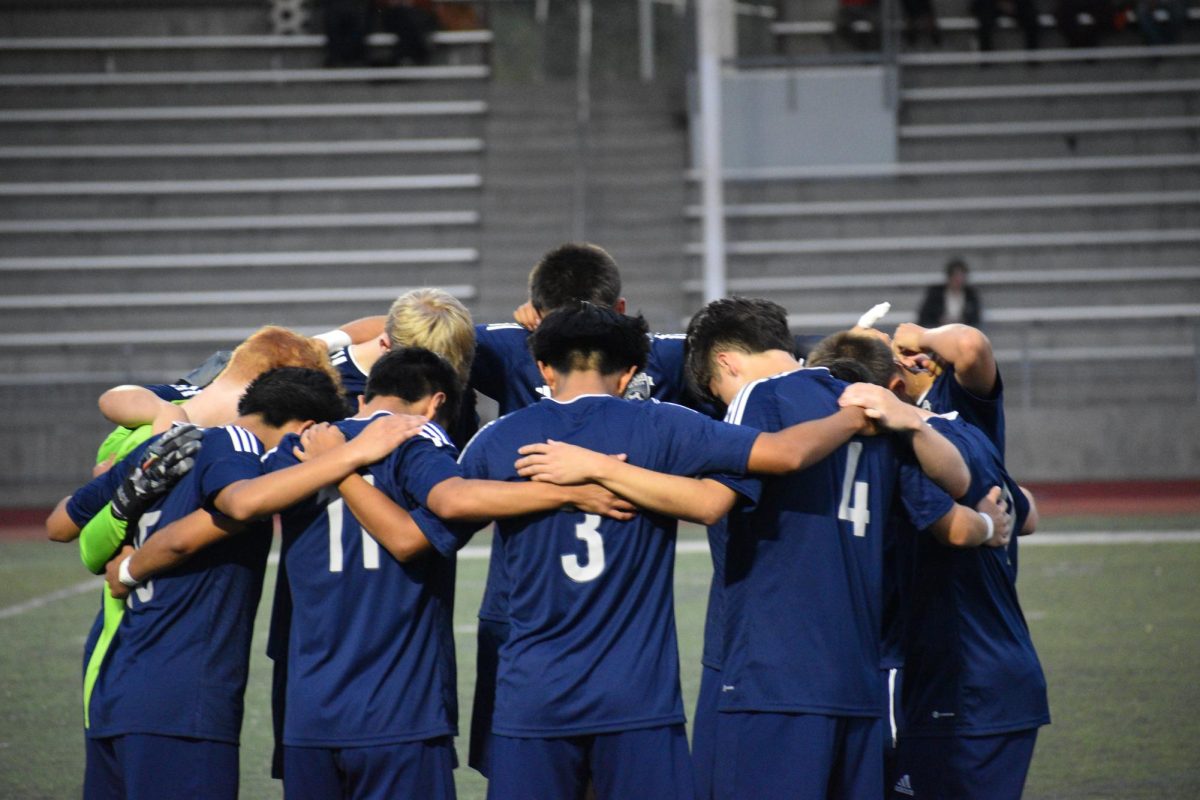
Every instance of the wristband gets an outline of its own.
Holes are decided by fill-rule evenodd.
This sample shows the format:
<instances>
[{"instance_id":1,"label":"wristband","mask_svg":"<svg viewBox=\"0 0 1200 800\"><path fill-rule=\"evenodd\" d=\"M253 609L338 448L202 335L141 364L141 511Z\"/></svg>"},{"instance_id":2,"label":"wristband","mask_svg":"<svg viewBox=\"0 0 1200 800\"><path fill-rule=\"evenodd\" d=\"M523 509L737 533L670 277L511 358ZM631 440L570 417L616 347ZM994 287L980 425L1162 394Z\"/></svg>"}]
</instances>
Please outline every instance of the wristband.
<instances>
[{"instance_id":1,"label":"wristband","mask_svg":"<svg viewBox=\"0 0 1200 800\"><path fill-rule=\"evenodd\" d=\"M984 521L987 529L985 536L982 541L984 544L993 538L995 531L995 525L993 520L989 515L979 512Z\"/></svg>"},{"instance_id":2,"label":"wristband","mask_svg":"<svg viewBox=\"0 0 1200 800\"><path fill-rule=\"evenodd\" d=\"M329 353L351 346L353 342L349 334L339 329L334 330L324 333L318 335L313 338L323 341L326 345Z\"/></svg>"},{"instance_id":3,"label":"wristband","mask_svg":"<svg viewBox=\"0 0 1200 800\"><path fill-rule=\"evenodd\" d=\"M121 584L129 588L135 588L140 586L140 582L132 577L129 566L132 556L127 556L120 564L118 570L118 578Z\"/></svg>"}]
</instances>

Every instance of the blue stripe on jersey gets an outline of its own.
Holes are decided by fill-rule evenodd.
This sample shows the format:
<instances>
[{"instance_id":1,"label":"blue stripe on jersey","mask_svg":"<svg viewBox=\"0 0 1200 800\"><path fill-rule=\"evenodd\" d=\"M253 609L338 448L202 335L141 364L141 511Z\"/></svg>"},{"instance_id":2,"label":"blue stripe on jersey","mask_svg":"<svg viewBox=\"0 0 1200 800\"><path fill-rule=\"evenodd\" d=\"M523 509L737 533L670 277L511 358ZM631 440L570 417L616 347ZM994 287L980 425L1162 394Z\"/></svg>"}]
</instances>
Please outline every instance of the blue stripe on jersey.
<instances>
[{"instance_id":1,"label":"blue stripe on jersey","mask_svg":"<svg viewBox=\"0 0 1200 800\"><path fill-rule=\"evenodd\" d=\"M650 513L622 522L570 510L506 520L496 525L504 575L510 575L507 615L511 634L500 650L493 731L508 736L565 736L673 724L683 720L673 608L672 585L675 521ZM507 415L481 431L461 458L465 476L518 481L513 464L521 445L553 438L604 452L625 451L631 464L684 475L743 470L756 434L668 404L631 402L608 396L585 396L566 403L549 400Z\"/></svg>"}]
</instances>

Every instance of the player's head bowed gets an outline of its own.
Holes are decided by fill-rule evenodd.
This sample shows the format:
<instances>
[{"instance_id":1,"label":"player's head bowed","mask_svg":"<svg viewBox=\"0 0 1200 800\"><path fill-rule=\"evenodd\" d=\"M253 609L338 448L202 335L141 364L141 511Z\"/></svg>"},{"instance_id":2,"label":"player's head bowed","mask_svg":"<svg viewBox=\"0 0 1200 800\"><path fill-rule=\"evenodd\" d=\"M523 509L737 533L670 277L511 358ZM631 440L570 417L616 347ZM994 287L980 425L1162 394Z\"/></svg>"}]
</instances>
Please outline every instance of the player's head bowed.
<instances>
[{"instance_id":1,"label":"player's head bowed","mask_svg":"<svg viewBox=\"0 0 1200 800\"><path fill-rule=\"evenodd\" d=\"M547 316L529 338L529 347L536 361L549 366L559 373L588 370L597 371L603 375L611 375L631 370L635 372L645 367L649 346L647 323L641 315L633 317L620 314L609 308L585 302L569 304Z\"/></svg>"},{"instance_id":2,"label":"player's head bowed","mask_svg":"<svg viewBox=\"0 0 1200 800\"><path fill-rule=\"evenodd\" d=\"M319 370L296 367L283 367L264 372L250 383L238 404L238 416L259 415L269 427L281 428L290 422L303 421L332 422L345 416L344 399L338 387L329 375Z\"/></svg>"},{"instance_id":3,"label":"player's head bowed","mask_svg":"<svg viewBox=\"0 0 1200 800\"><path fill-rule=\"evenodd\" d=\"M703 397L714 397L711 386L716 366L716 354L725 351L754 354L772 350L793 351L794 343L788 326L786 310L778 304L764 299L735 297L713 301L695 314L689 323L685 348L687 375L694 391Z\"/></svg>"},{"instance_id":4,"label":"player's head bowed","mask_svg":"<svg viewBox=\"0 0 1200 800\"><path fill-rule=\"evenodd\" d=\"M433 398L439 420L455 419L462 397L462 383L455 369L446 359L427 349L416 347L408 347L390 351L382 356L372 368L368 378L363 398L368 403L378 396L395 397L409 404L416 404L428 398Z\"/></svg>"}]
</instances>

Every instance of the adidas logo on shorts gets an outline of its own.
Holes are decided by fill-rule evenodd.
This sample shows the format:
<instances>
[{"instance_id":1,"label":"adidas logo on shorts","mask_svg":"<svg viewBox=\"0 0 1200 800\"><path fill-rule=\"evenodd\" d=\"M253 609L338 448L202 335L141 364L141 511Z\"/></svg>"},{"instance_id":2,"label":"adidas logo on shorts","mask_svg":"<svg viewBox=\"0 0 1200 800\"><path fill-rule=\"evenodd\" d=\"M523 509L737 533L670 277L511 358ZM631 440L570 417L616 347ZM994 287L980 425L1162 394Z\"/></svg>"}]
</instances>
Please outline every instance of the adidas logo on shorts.
<instances>
[{"instance_id":1,"label":"adidas logo on shorts","mask_svg":"<svg viewBox=\"0 0 1200 800\"><path fill-rule=\"evenodd\" d=\"M897 782L894 787L894 792L908 796L914 796L914 791L912 787L909 775L905 773Z\"/></svg>"}]
</instances>

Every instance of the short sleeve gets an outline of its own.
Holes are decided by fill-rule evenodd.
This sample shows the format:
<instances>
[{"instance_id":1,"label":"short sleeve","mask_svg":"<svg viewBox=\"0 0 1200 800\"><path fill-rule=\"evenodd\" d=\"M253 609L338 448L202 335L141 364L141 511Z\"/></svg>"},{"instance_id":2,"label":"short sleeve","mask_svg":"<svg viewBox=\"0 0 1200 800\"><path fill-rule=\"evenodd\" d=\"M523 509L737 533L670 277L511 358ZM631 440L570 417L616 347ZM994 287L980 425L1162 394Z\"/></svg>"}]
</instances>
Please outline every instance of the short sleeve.
<instances>
[{"instance_id":1,"label":"short sleeve","mask_svg":"<svg viewBox=\"0 0 1200 800\"><path fill-rule=\"evenodd\" d=\"M914 461L906 460L901 464L899 475L900 498L908 519L917 530L926 530L944 516L954 507L955 501L943 490L931 481Z\"/></svg>"},{"instance_id":2,"label":"short sleeve","mask_svg":"<svg viewBox=\"0 0 1200 800\"><path fill-rule=\"evenodd\" d=\"M678 405L655 403L653 418L655 430L660 442L665 445L661 452L659 463L653 466L661 471L673 474L690 476L715 473L745 473L752 445L759 435L758 430L716 421L694 411Z\"/></svg>"},{"instance_id":3,"label":"short sleeve","mask_svg":"<svg viewBox=\"0 0 1200 800\"><path fill-rule=\"evenodd\" d=\"M239 481L252 479L263 475L263 466L260 454L247 442L234 446L233 441L243 435L248 436L243 430L232 427L213 429L205 439L195 469L197 476L197 486L204 508L210 512L218 511L212 504L218 494L228 486Z\"/></svg>"},{"instance_id":4,"label":"short sleeve","mask_svg":"<svg viewBox=\"0 0 1200 800\"><path fill-rule=\"evenodd\" d=\"M455 457L457 453L445 432L428 423L422 428L421 432L404 446L391 461L392 479L397 487L417 504L426 506L429 492L436 486L449 478L462 477L463 472Z\"/></svg>"},{"instance_id":5,"label":"short sleeve","mask_svg":"<svg viewBox=\"0 0 1200 800\"><path fill-rule=\"evenodd\" d=\"M478 391L488 397L498 401L503 397L506 371L502 356L498 347L499 343L494 333L495 326L487 325L475 325L476 349L470 372L469 384L470 388Z\"/></svg>"}]
</instances>

